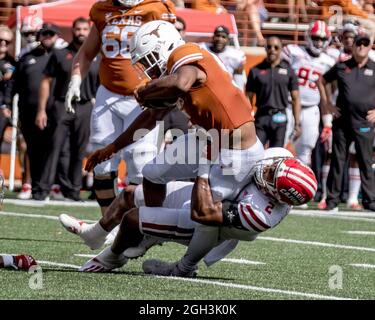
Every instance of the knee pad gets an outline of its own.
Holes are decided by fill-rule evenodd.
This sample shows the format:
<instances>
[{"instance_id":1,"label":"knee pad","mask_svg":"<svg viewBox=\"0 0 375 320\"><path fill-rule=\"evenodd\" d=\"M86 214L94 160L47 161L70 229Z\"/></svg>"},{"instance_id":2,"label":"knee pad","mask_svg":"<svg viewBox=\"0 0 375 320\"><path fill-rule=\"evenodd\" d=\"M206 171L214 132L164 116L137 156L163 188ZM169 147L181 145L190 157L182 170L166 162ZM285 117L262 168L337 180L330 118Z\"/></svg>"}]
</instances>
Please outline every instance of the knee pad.
<instances>
[{"instance_id":1,"label":"knee pad","mask_svg":"<svg viewBox=\"0 0 375 320\"><path fill-rule=\"evenodd\" d=\"M112 202L115 198L117 194L117 182L118 172L113 171L107 174L99 175L94 175L94 181L93 186L97 199L98 204L102 207L108 207Z\"/></svg>"}]
</instances>

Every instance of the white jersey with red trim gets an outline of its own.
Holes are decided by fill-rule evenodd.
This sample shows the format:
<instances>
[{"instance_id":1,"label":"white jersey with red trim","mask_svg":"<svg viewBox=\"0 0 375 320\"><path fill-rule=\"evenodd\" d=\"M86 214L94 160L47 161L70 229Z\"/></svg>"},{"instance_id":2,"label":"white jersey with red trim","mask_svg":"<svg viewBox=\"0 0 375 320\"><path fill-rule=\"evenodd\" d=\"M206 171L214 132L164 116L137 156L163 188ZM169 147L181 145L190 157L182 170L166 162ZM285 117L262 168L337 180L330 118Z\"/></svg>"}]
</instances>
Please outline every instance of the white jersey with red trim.
<instances>
[{"instance_id":1,"label":"white jersey with red trim","mask_svg":"<svg viewBox=\"0 0 375 320\"><path fill-rule=\"evenodd\" d=\"M243 226L252 233L260 233L277 226L287 215L292 207L287 204L277 202L260 191L255 184L249 184L241 193L238 202L238 211Z\"/></svg>"},{"instance_id":2,"label":"white jersey with red trim","mask_svg":"<svg viewBox=\"0 0 375 320\"><path fill-rule=\"evenodd\" d=\"M225 67L229 73L233 76L235 72L235 70L239 69L245 65L246 59L245 53L243 51L236 49L232 47L226 46L222 52L218 53L212 51L211 48L210 43L200 43L199 45L203 48L215 55L222 61Z\"/></svg>"},{"instance_id":3,"label":"white jersey with red trim","mask_svg":"<svg viewBox=\"0 0 375 320\"><path fill-rule=\"evenodd\" d=\"M318 57L314 57L309 54L305 47L299 47L301 46L291 44L284 47L283 52L283 58L289 61L297 76L299 81L299 89L301 101L301 105L304 107L309 107L318 105L320 101L320 95L316 83L320 76L329 70L335 63L334 58L323 52Z\"/></svg>"}]
</instances>

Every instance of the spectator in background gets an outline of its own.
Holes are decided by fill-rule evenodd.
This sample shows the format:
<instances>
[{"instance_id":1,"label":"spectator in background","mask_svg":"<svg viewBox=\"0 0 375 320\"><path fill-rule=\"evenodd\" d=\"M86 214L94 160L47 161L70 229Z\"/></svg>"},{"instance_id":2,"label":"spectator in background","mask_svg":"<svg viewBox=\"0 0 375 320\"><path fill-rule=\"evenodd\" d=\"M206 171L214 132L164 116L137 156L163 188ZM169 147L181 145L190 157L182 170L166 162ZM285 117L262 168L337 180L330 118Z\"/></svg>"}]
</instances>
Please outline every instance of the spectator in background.
<instances>
[{"instance_id":1,"label":"spectator in background","mask_svg":"<svg viewBox=\"0 0 375 320\"><path fill-rule=\"evenodd\" d=\"M307 165L311 165L311 154L316 145L319 135L320 111L319 107L320 97L317 83L319 76L327 71L334 65L335 61L332 57L325 53L331 39L331 34L326 23L320 20L311 23L306 33L307 46L301 46L289 44L283 48L283 58L289 62L297 75L299 82L299 90L301 101L301 134L294 144L298 159ZM288 107L287 114L288 118L287 139L290 139L293 129L293 119L291 111Z\"/></svg>"},{"instance_id":2,"label":"spectator in background","mask_svg":"<svg viewBox=\"0 0 375 320\"><path fill-rule=\"evenodd\" d=\"M192 3L192 8L198 10L210 12L218 14L227 12L227 10L221 5L220 0L194 0Z\"/></svg>"},{"instance_id":3,"label":"spectator in background","mask_svg":"<svg viewBox=\"0 0 375 320\"><path fill-rule=\"evenodd\" d=\"M19 123L22 134L26 142L27 150L27 155L30 163L31 181L27 181L23 184L22 189L18 197L21 199L28 199L35 195L36 199L41 191L40 183L41 175L45 168L46 154L46 147L53 132L50 125L47 130L41 131L35 124L37 112L39 96L39 88L42 78L44 69L49 59L52 50L58 38L58 32L51 32L59 30L49 24L44 24L35 41L39 44L37 47L21 56L17 64L13 77L13 95L19 93L19 100L18 104L19 110ZM50 195L54 198L59 197L59 193L56 194L56 186ZM53 101L49 101L48 105L50 108Z\"/></svg>"},{"instance_id":4,"label":"spectator in background","mask_svg":"<svg viewBox=\"0 0 375 320\"><path fill-rule=\"evenodd\" d=\"M327 181L327 191L326 210L337 210L345 162L347 158L350 143L354 141L360 171L362 187L362 204L365 209L375 211L375 176L372 167L372 147L374 139L375 109L374 105L375 97L375 63L368 56L373 43L373 36L364 30L358 32L355 38L351 58L342 62L338 62L320 78L318 84L321 97L321 103L323 110L330 110L334 117L332 130L333 134L331 163ZM328 97L329 89L327 84L337 80L338 88L338 94L336 106L331 105Z\"/></svg>"},{"instance_id":5,"label":"spectator in background","mask_svg":"<svg viewBox=\"0 0 375 320\"><path fill-rule=\"evenodd\" d=\"M80 201L80 192L82 184L82 161L88 141L90 132L90 120L94 99L99 83L98 75L99 65L99 59L96 58L92 64L87 76L82 82L80 88L81 96L80 100L73 102L74 112L68 113L65 109L65 96L67 92L70 78L73 59L89 33L90 29L90 25L89 20L82 18L77 18L72 24L73 40L66 48L53 51L44 71L44 76L41 82L39 96L38 111L36 119L36 125L43 131L47 126L47 121L48 117L46 111L47 101L51 91L51 84L54 78L56 83L53 93L55 100L54 113L49 115L55 121L57 125L52 137L52 143L49 147L46 165L41 177L41 181L40 185L42 190L38 196L39 200L44 200L46 197L55 177L58 160L61 155L61 151L67 139L69 139L69 143L70 158L65 165L67 169L63 174L59 176L59 180L64 197L76 201Z\"/></svg>"},{"instance_id":6,"label":"spectator in background","mask_svg":"<svg viewBox=\"0 0 375 320\"><path fill-rule=\"evenodd\" d=\"M13 34L11 30L6 26L0 24L0 147L3 140L4 132L7 126L11 125L11 79L15 66L15 61L8 51L11 43L13 39Z\"/></svg>"},{"instance_id":7,"label":"spectator in background","mask_svg":"<svg viewBox=\"0 0 375 320\"><path fill-rule=\"evenodd\" d=\"M181 17L177 16L176 19L175 26L178 31L183 39L185 39L186 33L186 22Z\"/></svg>"},{"instance_id":8,"label":"spectator in background","mask_svg":"<svg viewBox=\"0 0 375 320\"><path fill-rule=\"evenodd\" d=\"M202 43L201 45L206 49L214 54L220 58L227 70L232 76L234 81L239 88L244 91L245 87L246 80L246 76L244 70L246 59L244 52L242 51L228 46L229 42L230 42L229 35L230 34L228 28L224 26L217 26L214 31L212 41L211 43Z\"/></svg>"},{"instance_id":9,"label":"spectator in background","mask_svg":"<svg viewBox=\"0 0 375 320\"><path fill-rule=\"evenodd\" d=\"M308 18L306 9L306 5L305 0L288 0L288 11L289 15L288 17L288 21L293 23L302 22L306 23L308 22ZM302 19L301 19L297 16L296 12L297 10L297 14L300 11L302 15ZM297 8L296 6L297 3Z\"/></svg>"},{"instance_id":10,"label":"spectator in background","mask_svg":"<svg viewBox=\"0 0 375 320\"><path fill-rule=\"evenodd\" d=\"M38 38L38 33L41 28L42 28L43 24L43 20L39 17L36 15L29 15L24 18L22 23L21 30L21 31L23 46L20 52L20 57L29 52L38 46L39 46L40 43L37 38Z\"/></svg>"},{"instance_id":11,"label":"spectator in background","mask_svg":"<svg viewBox=\"0 0 375 320\"><path fill-rule=\"evenodd\" d=\"M172 0L172 1L174 4L176 8L185 8L185 4L184 0Z\"/></svg>"},{"instance_id":12,"label":"spectator in background","mask_svg":"<svg viewBox=\"0 0 375 320\"><path fill-rule=\"evenodd\" d=\"M263 0L237 0L237 10L246 12L249 18L250 24L256 36L257 46L263 47L266 43L261 30L261 23L268 19L268 13L264 5Z\"/></svg>"},{"instance_id":13,"label":"spectator in background","mask_svg":"<svg viewBox=\"0 0 375 320\"><path fill-rule=\"evenodd\" d=\"M267 55L263 61L250 70L246 86L246 90L251 102L255 94L257 109L255 117L256 132L258 137L264 145L269 141L269 147L283 147L286 130L287 121L286 110L288 106L288 95L290 94L292 98L292 102L293 114L295 122L294 127L294 136L296 140L301 133L300 122L300 112L301 110L298 86L298 79L295 74L289 63L281 58L282 44L278 37L271 37L267 39L266 51Z\"/></svg>"}]
</instances>

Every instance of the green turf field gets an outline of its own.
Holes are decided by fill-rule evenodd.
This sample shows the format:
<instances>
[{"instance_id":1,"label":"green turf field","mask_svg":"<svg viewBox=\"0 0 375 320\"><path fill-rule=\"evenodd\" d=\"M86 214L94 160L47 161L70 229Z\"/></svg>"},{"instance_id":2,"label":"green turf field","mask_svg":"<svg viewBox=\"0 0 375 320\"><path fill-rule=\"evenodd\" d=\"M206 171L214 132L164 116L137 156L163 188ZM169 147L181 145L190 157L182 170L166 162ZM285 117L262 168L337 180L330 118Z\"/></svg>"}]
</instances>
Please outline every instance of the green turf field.
<instances>
[{"instance_id":1,"label":"green turf field","mask_svg":"<svg viewBox=\"0 0 375 320\"><path fill-rule=\"evenodd\" d=\"M81 255L91 255L99 252L90 250L80 242L79 238L66 232L59 224L57 217L63 211L81 218L95 220L99 215L99 209L94 207L52 206L36 207L5 204L0 216L0 253L30 253L41 263L43 288L31 289L29 285L33 275L25 272L0 269L0 299L226 299L321 299L334 298L375 299L375 215L361 216L343 216L339 215L335 217L318 215L306 216L291 214L275 229L265 233L252 243L241 243L226 259L208 268L201 262L198 277L194 279L183 279L147 276L142 273L141 263L148 258L161 258L172 262L184 254L184 246L169 243L152 248L144 258L131 261L124 267L116 272L105 274L85 274L77 272L77 268L90 258Z\"/></svg>"}]
</instances>

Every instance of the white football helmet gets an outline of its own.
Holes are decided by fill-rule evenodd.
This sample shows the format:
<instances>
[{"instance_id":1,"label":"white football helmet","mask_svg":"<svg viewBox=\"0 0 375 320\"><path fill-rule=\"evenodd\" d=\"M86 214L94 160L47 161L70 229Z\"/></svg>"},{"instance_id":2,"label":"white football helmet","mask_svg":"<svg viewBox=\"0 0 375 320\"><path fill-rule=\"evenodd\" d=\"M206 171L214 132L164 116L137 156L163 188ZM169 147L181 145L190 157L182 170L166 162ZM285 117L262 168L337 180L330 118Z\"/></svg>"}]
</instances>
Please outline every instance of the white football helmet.
<instances>
[{"instance_id":1,"label":"white football helmet","mask_svg":"<svg viewBox=\"0 0 375 320\"><path fill-rule=\"evenodd\" d=\"M133 7L144 1L145 0L117 0L119 3L127 7Z\"/></svg>"},{"instance_id":2,"label":"white football helmet","mask_svg":"<svg viewBox=\"0 0 375 320\"><path fill-rule=\"evenodd\" d=\"M307 203L314 197L317 190L317 182L314 174L312 170L297 159L288 157L280 157L278 158L269 158L261 161L255 167L254 179L257 186L260 191L282 203L285 203L289 205L301 205Z\"/></svg>"},{"instance_id":3,"label":"white football helmet","mask_svg":"<svg viewBox=\"0 0 375 320\"><path fill-rule=\"evenodd\" d=\"M328 46L330 42L331 38L331 33L327 25L324 21L323 21L318 20L312 23L311 23L306 33L306 36L307 46L313 54L318 55L320 55Z\"/></svg>"},{"instance_id":4,"label":"white football helmet","mask_svg":"<svg viewBox=\"0 0 375 320\"><path fill-rule=\"evenodd\" d=\"M151 79L159 78L160 76L164 75L167 69L167 61L172 51L176 48L186 43L185 42L173 24L165 21L156 20L147 23L143 25L138 29L130 40L130 51L132 64L139 68Z\"/></svg>"}]
</instances>

